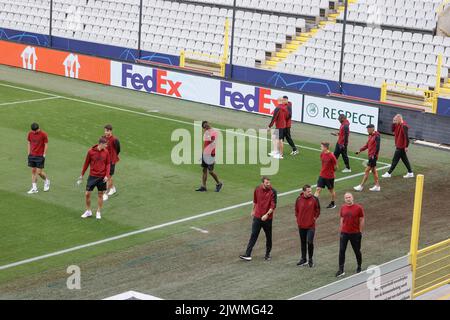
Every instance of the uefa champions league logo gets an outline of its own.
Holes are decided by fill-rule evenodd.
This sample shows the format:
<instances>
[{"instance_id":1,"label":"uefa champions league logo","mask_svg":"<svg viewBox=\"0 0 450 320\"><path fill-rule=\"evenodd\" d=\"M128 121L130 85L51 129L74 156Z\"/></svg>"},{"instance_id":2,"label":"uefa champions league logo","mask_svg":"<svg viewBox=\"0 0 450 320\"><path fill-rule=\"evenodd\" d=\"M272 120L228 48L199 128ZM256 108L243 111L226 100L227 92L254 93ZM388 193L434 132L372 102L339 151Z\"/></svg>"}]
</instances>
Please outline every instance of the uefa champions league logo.
<instances>
[{"instance_id":1,"label":"uefa champions league logo","mask_svg":"<svg viewBox=\"0 0 450 320\"><path fill-rule=\"evenodd\" d=\"M319 113L319 109L317 105L313 103L311 103L307 105L306 110L307 114L311 117L313 118L317 117Z\"/></svg>"}]
</instances>

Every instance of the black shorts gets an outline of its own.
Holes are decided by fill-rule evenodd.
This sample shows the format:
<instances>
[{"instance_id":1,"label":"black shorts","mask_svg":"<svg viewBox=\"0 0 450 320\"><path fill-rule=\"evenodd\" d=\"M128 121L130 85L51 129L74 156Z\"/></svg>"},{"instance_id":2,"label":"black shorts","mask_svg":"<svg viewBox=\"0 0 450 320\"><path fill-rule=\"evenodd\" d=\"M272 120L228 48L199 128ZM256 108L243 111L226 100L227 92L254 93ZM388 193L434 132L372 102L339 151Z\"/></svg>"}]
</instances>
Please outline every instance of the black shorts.
<instances>
[{"instance_id":1,"label":"black shorts","mask_svg":"<svg viewBox=\"0 0 450 320\"><path fill-rule=\"evenodd\" d=\"M110 167L110 176L113 176L115 171L115 164L111 164Z\"/></svg>"},{"instance_id":2,"label":"black shorts","mask_svg":"<svg viewBox=\"0 0 450 320\"><path fill-rule=\"evenodd\" d=\"M277 129L278 133L278 138L279 140L283 140L284 141L286 137L286 128L281 128L283 129Z\"/></svg>"},{"instance_id":3,"label":"black shorts","mask_svg":"<svg viewBox=\"0 0 450 320\"><path fill-rule=\"evenodd\" d=\"M203 168L207 168L210 172L214 171L215 160L213 156L212 160L213 160L212 164L210 164L206 163L203 157L202 158L202 162L201 167Z\"/></svg>"},{"instance_id":4,"label":"black shorts","mask_svg":"<svg viewBox=\"0 0 450 320\"><path fill-rule=\"evenodd\" d=\"M371 168L375 168L377 165L377 157L372 157L374 158L369 158L367 166Z\"/></svg>"},{"instance_id":5,"label":"black shorts","mask_svg":"<svg viewBox=\"0 0 450 320\"><path fill-rule=\"evenodd\" d=\"M45 164L45 157L41 156L33 156L29 155L28 158L28 166L32 168L36 168L43 169Z\"/></svg>"},{"instance_id":6,"label":"black shorts","mask_svg":"<svg viewBox=\"0 0 450 320\"><path fill-rule=\"evenodd\" d=\"M104 177L99 177L89 176L87 181L86 190L87 191L93 191L96 186L97 188L97 190L102 192L107 190L107 183L103 181L104 179Z\"/></svg>"},{"instance_id":7,"label":"black shorts","mask_svg":"<svg viewBox=\"0 0 450 320\"><path fill-rule=\"evenodd\" d=\"M332 179L328 179L321 177L320 176L317 183L317 187L323 189L324 189L326 186L328 190L334 189L334 178Z\"/></svg>"}]
</instances>

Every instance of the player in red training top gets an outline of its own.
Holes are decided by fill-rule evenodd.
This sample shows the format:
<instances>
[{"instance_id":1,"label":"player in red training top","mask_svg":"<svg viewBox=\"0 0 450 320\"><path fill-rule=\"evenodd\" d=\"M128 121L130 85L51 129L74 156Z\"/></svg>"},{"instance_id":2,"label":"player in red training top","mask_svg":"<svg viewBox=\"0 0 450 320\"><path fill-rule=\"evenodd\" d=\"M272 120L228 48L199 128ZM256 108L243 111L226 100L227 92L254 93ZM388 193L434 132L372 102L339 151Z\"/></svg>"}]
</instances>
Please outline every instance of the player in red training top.
<instances>
[{"instance_id":1,"label":"player in red training top","mask_svg":"<svg viewBox=\"0 0 450 320\"><path fill-rule=\"evenodd\" d=\"M274 151L268 154L276 159L282 159L284 158L283 154L284 150L284 141L286 137L286 128L289 116L289 113L287 107L283 102L283 98L278 98L278 104L273 114L271 121L269 125L269 131L275 124L276 128L272 137L274 145Z\"/></svg>"},{"instance_id":2,"label":"player in red training top","mask_svg":"<svg viewBox=\"0 0 450 320\"><path fill-rule=\"evenodd\" d=\"M103 137L99 139L98 144L89 149L82 170L81 175L78 180L78 184L80 184L88 167L90 167L90 171L87 183L85 196L86 200L86 212L80 217L87 218L92 216L91 205L91 193L97 186L98 194L98 206L96 216L97 219L101 219L101 211L103 204L103 194L107 188L107 182L109 178L111 162L110 155L107 149L107 140Z\"/></svg>"},{"instance_id":3,"label":"player in red training top","mask_svg":"<svg viewBox=\"0 0 450 320\"><path fill-rule=\"evenodd\" d=\"M377 164L378 156L380 151L381 143L381 136L379 132L375 131L375 125L371 124L367 126L367 130L369 135L367 144L362 147L359 152L356 152L357 155L366 150L368 150L368 160L366 169L361 184L353 188L357 191L363 191L364 184L367 182L370 172L372 172L374 177L375 186L368 190L376 192L382 191L379 182L379 178L377 170Z\"/></svg>"},{"instance_id":4,"label":"player in red training top","mask_svg":"<svg viewBox=\"0 0 450 320\"><path fill-rule=\"evenodd\" d=\"M348 156L348 149L350 130L350 123L345 115L341 114L338 118L338 121L341 123L339 132L331 134L338 137L335 149L334 154L338 160L341 154L345 165L345 169L341 172L346 173L351 173L350 163Z\"/></svg>"},{"instance_id":5,"label":"player in red training top","mask_svg":"<svg viewBox=\"0 0 450 320\"><path fill-rule=\"evenodd\" d=\"M206 185L208 173L212 176L216 183L216 187L215 192L220 192L223 186L223 184L219 179L217 175L214 171L215 160L216 150L217 132L213 129L207 121L202 121L203 137L204 142L202 156L202 165L201 163L202 171L202 186L195 191L202 192L206 192L207 190Z\"/></svg>"},{"instance_id":6,"label":"player in red training top","mask_svg":"<svg viewBox=\"0 0 450 320\"><path fill-rule=\"evenodd\" d=\"M321 142L321 148L322 152L320 156L322 164L320 175L317 183L317 187L315 197L319 198L322 189L326 187L329 191L331 195L331 201L327 208L328 209L332 209L336 208L335 202L336 194L334 188L335 172L337 168L337 160L333 153L329 149L331 143L325 142Z\"/></svg>"},{"instance_id":7,"label":"player in red training top","mask_svg":"<svg viewBox=\"0 0 450 320\"><path fill-rule=\"evenodd\" d=\"M30 194L38 193L37 184L37 176L39 175L44 181L44 192L49 191L50 187L50 181L47 177L46 173L43 171L44 167L46 154L48 147L48 134L42 131L37 123L33 123L31 126L31 130L28 134L27 141L28 139L28 166L31 167L32 173L32 188L27 192Z\"/></svg>"},{"instance_id":8,"label":"player in red training top","mask_svg":"<svg viewBox=\"0 0 450 320\"><path fill-rule=\"evenodd\" d=\"M409 130L409 126L400 114L398 114L393 118L392 131L395 137L395 146L396 148L390 169L386 173L381 176L384 178L390 178L401 158L407 170L407 174L402 177L405 178L414 178L414 174L410 163L407 155L409 144L409 136L408 132Z\"/></svg>"},{"instance_id":9,"label":"player in red training top","mask_svg":"<svg viewBox=\"0 0 450 320\"><path fill-rule=\"evenodd\" d=\"M354 196L350 193L346 193L344 196L345 203L340 210L340 239L339 262L339 269L335 277L340 277L345 275L344 269L345 261L345 255L348 242L350 241L352 247L356 257L357 265L356 273L360 273L362 269L362 256L361 251L362 233L364 226L364 210L362 206L354 203Z\"/></svg>"},{"instance_id":10,"label":"player in red training top","mask_svg":"<svg viewBox=\"0 0 450 320\"><path fill-rule=\"evenodd\" d=\"M107 124L104 128L104 137L107 141L107 149L109 152L111 160L110 173L110 177L107 183L107 192L104 193L103 198L104 201L108 200L108 198L116 193L116 189L113 181L113 177L115 170L116 165L119 161L119 155L121 151L121 147L119 139L113 135L113 129L111 124Z\"/></svg>"}]
</instances>

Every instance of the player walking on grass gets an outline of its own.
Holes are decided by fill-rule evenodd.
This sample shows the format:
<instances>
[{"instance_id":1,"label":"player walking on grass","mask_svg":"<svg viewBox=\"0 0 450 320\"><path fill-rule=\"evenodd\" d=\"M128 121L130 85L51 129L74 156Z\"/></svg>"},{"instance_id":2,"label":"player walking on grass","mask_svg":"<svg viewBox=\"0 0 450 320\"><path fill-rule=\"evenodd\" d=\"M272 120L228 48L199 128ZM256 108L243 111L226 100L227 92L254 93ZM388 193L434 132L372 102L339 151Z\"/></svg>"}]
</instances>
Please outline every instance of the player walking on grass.
<instances>
[{"instance_id":1,"label":"player walking on grass","mask_svg":"<svg viewBox=\"0 0 450 320\"><path fill-rule=\"evenodd\" d=\"M91 193L94 189L96 187L98 191L98 206L96 214L96 219L101 219L101 212L103 205L103 194L107 189L107 182L109 178L111 162L110 155L107 149L107 140L103 137L99 139L98 144L94 146L88 151L82 171L78 181L81 182L88 167L90 167L90 173L87 182L85 195L86 205L86 210L81 217L84 218L92 217L91 204Z\"/></svg>"},{"instance_id":2,"label":"player walking on grass","mask_svg":"<svg viewBox=\"0 0 450 320\"><path fill-rule=\"evenodd\" d=\"M114 136L112 130L113 130L112 125L108 124L104 126L104 137L107 141L107 149L110 155L111 162L110 171L110 177L107 183L107 192L104 193L103 198L104 201L108 200L108 198L116 193L116 189L113 181L113 177L115 170L116 164L120 161L119 156L121 149L120 142L118 138Z\"/></svg>"},{"instance_id":3,"label":"player walking on grass","mask_svg":"<svg viewBox=\"0 0 450 320\"><path fill-rule=\"evenodd\" d=\"M292 104L287 96L283 96L283 104L285 105L288 112L287 117L286 127L285 134L287 142L288 142L292 149L292 151L290 155L294 156L299 154L298 148L296 146L291 136L292 118Z\"/></svg>"},{"instance_id":4,"label":"player walking on grass","mask_svg":"<svg viewBox=\"0 0 450 320\"><path fill-rule=\"evenodd\" d=\"M219 179L217 175L214 171L215 160L216 150L216 146L217 132L213 129L207 121L203 121L202 124L203 133L203 137L204 145L203 143L202 164L202 184L200 188L195 191L202 192L206 192L207 190L206 185L207 181L208 173L212 176L216 183L216 187L215 192L220 192L223 186L223 184Z\"/></svg>"},{"instance_id":5,"label":"player walking on grass","mask_svg":"<svg viewBox=\"0 0 450 320\"><path fill-rule=\"evenodd\" d=\"M327 142L321 142L321 148L322 152L320 156L322 164L322 166L317 184L317 188L315 193L315 197L319 198L321 191L326 187L329 191L331 195L331 201L327 208L328 209L332 209L336 208L335 202L336 194L334 188L335 172L337 169L337 160L333 153L329 149L330 144Z\"/></svg>"},{"instance_id":6,"label":"player walking on grass","mask_svg":"<svg viewBox=\"0 0 450 320\"><path fill-rule=\"evenodd\" d=\"M362 260L361 247L362 237L362 233L364 226L364 210L362 206L354 203L354 196L350 193L346 193L344 197L345 203L340 210L340 238L339 261L339 269L335 277L340 277L345 275L344 267L345 263L345 255L348 243L350 241L352 247L356 257L357 263L357 268L356 273L361 272Z\"/></svg>"},{"instance_id":7,"label":"player walking on grass","mask_svg":"<svg viewBox=\"0 0 450 320\"><path fill-rule=\"evenodd\" d=\"M254 246L259 236L262 227L266 236L266 249L265 260L267 261L271 260L272 240L272 224L274 212L277 204L277 191L272 188L270 179L267 177L263 177L261 185L256 188L254 192L253 207L251 214L253 218L251 236L246 251L245 255L240 255L240 259L247 261L251 261L252 259L251 255Z\"/></svg>"},{"instance_id":8,"label":"player walking on grass","mask_svg":"<svg viewBox=\"0 0 450 320\"><path fill-rule=\"evenodd\" d=\"M368 150L368 161L364 176L360 185L353 188L357 191L363 191L364 185L367 181L371 171L373 173L375 185L368 190L376 192L382 191L379 182L379 178L376 166L381 145L381 136L379 132L375 131L375 125L371 124L367 126L367 130L369 135L367 144L362 147L359 152L355 152L358 156L362 151Z\"/></svg>"},{"instance_id":9,"label":"player walking on grass","mask_svg":"<svg viewBox=\"0 0 450 320\"><path fill-rule=\"evenodd\" d=\"M28 193L31 194L38 193L37 184L37 176L41 177L44 181L44 192L49 191L50 187L50 181L47 177L46 173L43 171L45 164L46 153L48 148L48 135L38 127L39 126L36 122L31 125L31 130L28 134L27 141L28 139L28 166L31 167L32 175L32 186Z\"/></svg>"},{"instance_id":10,"label":"player walking on grass","mask_svg":"<svg viewBox=\"0 0 450 320\"><path fill-rule=\"evenodd\" d=\"M268 154L276 159L283 159L284 145L284 141L286 132L287 120L289 116L287 108L283 103L283 99L278 97L278 104L273 114L271 121L269 125L269 130L275 125L276 128L274 140L275 149L272 153Z\"/></svg>"},{"instance_id":11,"label":"player walking on grass","mask_svg":"<svg viewBox=\"0 0 450 320\"><path fill-rule=\"evenodd\" d=\"M312 189L310 185L305 185L302 189L302 191L296 201L295 208L295 214L299 231L301 246L301 258L297 265L300 266L304 266L308 265L310 268L314 267L313 259L314 245L313 243L315 234L315 224L320 214L320 204L319 199L312 195ZM308 261L306 258L308 252Z\"/></svg>"},{"instance_id":12,"label":"player walking on grass","mask_svg":"<svg viewBox=\"0 0 450 320\"><path fill-rule=\"evenodd\" d=\"M409 134L408 136L409 127L407 123L403 119L402 115L398 114L393 118L392 131L395 136L395 144L396 148L390 169L381 177L386 178L390 178L392 173L395 169L400 159L402 160L406 167L408 172L403 178L414 178L414 174L411 167L407 154L409 145Z\"/></svg>"},{"instance_id":13,"label":"player walking on grass","mask_svg":"<svg viewBox=\"0 0 450 320\"><path fill-rule=\"evenodd\" d=\"M345 115L341 114L338 119L341 124L340 128L338 133L331 133L335 136L338 136L338 140L335 148L334 155L338 160L341 154L346 168L341 172L346 173L351 173L351 170L348 155L348 147L350 131L350 123Z\"/></svg>"}]
</instances>

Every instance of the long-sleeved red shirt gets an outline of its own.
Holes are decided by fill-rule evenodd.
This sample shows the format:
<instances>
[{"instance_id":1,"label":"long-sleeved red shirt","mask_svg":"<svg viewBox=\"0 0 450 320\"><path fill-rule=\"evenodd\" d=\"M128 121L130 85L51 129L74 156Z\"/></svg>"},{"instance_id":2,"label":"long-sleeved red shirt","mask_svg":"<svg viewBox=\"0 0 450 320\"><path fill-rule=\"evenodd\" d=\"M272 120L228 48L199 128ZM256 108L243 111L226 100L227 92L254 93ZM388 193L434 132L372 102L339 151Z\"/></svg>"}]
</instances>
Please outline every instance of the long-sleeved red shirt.
<instances>
[{"instance_id":1,"label":"long-sleeved red shirt","mask_svg":"<svg viewBox=\"0 0 450 320\"><path fill-rule=\"evenodd\" d=\"M305 197L304 193L302 192L296 201L295 208L295 215L297 220L297 224L299 228L306 229L315 229L315 220L319 217L320 213L320 206L319 199L313 196L309 197Z\"/></svg>"},{"instance_id":2,"label":"long-sleeved red shirt","mask_svg":"<svg viewBox=\"0 0 450 320\"><path fill-rule=\"evenodd\" d=\"M290 102L288 102L286 106L286 108L288 112L288 116L286 124L286 128L291 128L292 126L292 103Z\"/></svg>"},{"instance_id":3,"label":"long-sleeved red shirt","mask_svg":"<svg viewBox=\"0 0 450 320\"><path fill-rule=\"evenodd\" d=\"M279 129L283 129L287 127L287 120L289 116L289 114L286 105L282 104L278 105L274 112L272 119L269 125L270 129L275 123L276 128Z\"/></svg>"},{"instance_id":4,"label":"long-sleeved red shirt","mask_svg":"<svg viewBox=\"0 0 450 320\"><path fill-rule=\"evenodd\" d=\"M275 210L277 202L277 193L275 189L271 188L264 188L262 184L255 189L254 194L254 198L253 202L255 206L254 211L254 217L260 219L271 209ZM269 220L273 219L274 212L269 216Z\"/></svg>"},{"instance_id":5,"label":"long-sleeved red shirt","mask_svg":"<svg viewBox=\"0 0 450 320\"><path fill-rule=\"evenodd\" d=\"M350 128L350 123L346 118L341 124L339 131L338 142L336 142L340 145L348 146L349 138L350 131L349 126Z\"/></svg>"},{"instance_id":6,"label":"long-sleeved red shirt","mask_svg":"<svg viewBox=\"0 0 450 320\"><path fill-rule=\"evenodd\" d=\"M107 146L108 144L107 150L109 151L111 159L111 163L115 165L118 161L119 163L120 144L119 140L113 135L109 136L110 137L104 136L104 137L107 141Z\"/></svg>"},{"instance_id":7,"label":"long-sleeved red shirt","mask_svg":"<svg viewBox=\"0 0 450 320\"><path fill-rule=\"evenodd\" d=\"M379 158L378 157L381 145L381 137L379 133L380 132L374 131L368 138L368 142L360 149L360 153L366 150L368 150L368 154L369 158L375 157Z\"/></svg>"},{"instance_id":8,"label":"long-sleeved red shirt","mask_svg":"<svg viewBox=\"0 0 450 320\"><path fill-rule=\"evenodd\" d=\"M404 120L402 124L392 124L392 132L394 133L395 137L395 142L396 148L403 149L407 148L409 145L409 134L408 136L409 127L408 125Z\"/></svg>"},{"instance_id":9,"label":"long-sleeved red shirt","mask_svg":"<svg viewBox=\"0 0 450 320\"><path fill-rule=\"evenodd\" d=\"M110 173L110 166L111 164L110 155L107 149L98 150L98 145L95 145L88 151L82 171L81 175L83 176L89 166L90 168L90 176L99 177L109 177Z\"/></svg>"}]
</instances>

